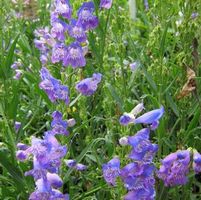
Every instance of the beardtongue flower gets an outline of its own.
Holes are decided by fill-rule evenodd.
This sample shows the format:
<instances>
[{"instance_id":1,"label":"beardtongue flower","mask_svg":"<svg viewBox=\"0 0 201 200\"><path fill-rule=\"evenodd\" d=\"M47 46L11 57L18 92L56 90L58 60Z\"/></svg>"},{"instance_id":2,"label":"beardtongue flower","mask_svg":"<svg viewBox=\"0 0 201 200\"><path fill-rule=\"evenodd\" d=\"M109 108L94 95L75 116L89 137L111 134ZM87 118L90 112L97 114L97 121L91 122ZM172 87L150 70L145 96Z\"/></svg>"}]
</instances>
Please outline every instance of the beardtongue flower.
<instances>
[{"instance_id":1,"label":"beardtongue flower","mask_svg":"<svg viewBox=\"0 0 201 200\"><path fill-rule=\"evenodd\" d=\"M156 109L148 112L135 119L134 118L134 122L133 120L134 124L148 124L150 125L152 130L154 130L158 127L159 123L159 119L163 116L164 112L164 107L162 106L158 109Z\"/></svg>"},{"instance_id":2,"label":"beardtongue flower","mask_svg":"<svg viewBox=\"0 0 201 200\"><path fill-rule=\"evenodd\" d=\"M42 69L40 71L41 80L42 80L40 84L39 85L40 88L44 90L47 94L49 98L52 102L56 102L56 100L63 100L68 106L69 102L69 91L67 86L61 85L60 81L54 78L47 69L48 68L42 67Z\"/></svg>"},{"instance_id":3,"label":"beardtongue flower","mask_svg":"<svg viewBox=\"0 0 201 200\"><path fill-rule=\"evenodd\" d=\"M54 3L55 8L55 12L59 15L60 15L65 18L67 19L71 19L72 13L72 8L69 2L69 0L55 0L55 5Z\"/></svg>"},{"instance_id":4,"label":"beardtongue flower","mask_svg":"<svg viewBox=\"0 0 201 200\"><path fill-rule=\"evenodd\" d=\"M78 23L75 19L72 19L70 25L68 27L68 32L71 37L76 39L77 42L86 42L87 38L85 31L82 26L82 25Z\"/></svg>"},{"instance_id":5,"label":"beardtongue flower","mask_svg":"<svg viewBox=\"0 0 201 200\"><path fill-rule=\"evenodd\" d=\"M157 109L150 111L135 119L134 122L136 124L140 123L147 124L152 124L152 123L157 121L161 118L164 113L164 107L162 106L161 105L160 109Z\"/></svg>"},{"instance_id":6,"label":"beardtongue flower","mask_svg":"<svg viewBox=\"0 0 201 200\"><path fill-rule=\"evenodd\" d=\"M139 113L143 111L144 107L143 103L139 103L138 105L134 107L132 111L129 113L125 113L120 117L119 121L121 125L126 126L129 124L134 123L134 121L136 117Z\"/></svg>"},{"instance_id":7,"label":"beardtongue flower","mask_svg":"<svg viewBox=\"0 0 201 200\"><path fill-rule=\"evenodd\" d=\"M67 167L68 165L69 168L73 168L79 171L83 171L87 169L87 166L80 163L77 163L75 160L71 159L70 160L66 160L64 161Z\"/></svg>"},{"instance_id":8,"label":"beardtongue flower","mask_svg":"<svg viewBox=\"0 0 201 200\"><path fill-rule=\"evenodd\" d=\"M155 198L155 191L153 187L149 187L151 188L142 188L135 190L129 191L127 195L124 196L124 200L142 200L140 199L145 200L154 200Z\"/></svg>"},{"instance_id":9,"label":"beardtongue flower","mask_svg":"<svg viewBox=\"0 0 201 200\"><path fill-rule=\"evenodd\" d=\"M113 186L116 184L116 179L120 174L120 162L119 158L115 157L106 164L103 164L102 167L103 174L105 181L109 184Z\"/></svg>"},{"instance_id":10,"label":"beardtongue flower","mask_svg":"<svg viewBox=\"0 0 201 200\"><path fill-rule=\"evenodd\" d=\"M153 165L141 163L142 162L133 162L128 164L123 168L121 169L120 176L125 186L128 190L136 190L141 189L152 186L153 188L154 181L155 183L153 176L153 172L155 168Z\"/></svg>"},{"instance_id":11,"label":"beardtongue flower","mask_svg":"<svg viewBox=\"0 0 201 200\"><path fill-rule=\"evenodd\" d=\"M30 195L29 200L69 200L69 196L67 194L63 195L60 191L53 189L47 178L42 178L36 181L36 190Z\"/></svg>"},{"instance_id":12,"label":"beardtongue flower","mask_svg":"<svg viewBox=\"0 0 201 200\"><path fill-rule=\"evenodd\" d=\"M52 49L52 54L51 59L52 63L56 63L62 61L63 61L66 47L63 43L58 43L54 45Z\"/></svg>"},{"instance_id":13,"label":"beardtongue flower","mask_svg":"<svg viewBox=\"0 0 201 200\"><path fill-rule=\"evenodd\" d=\"M101 0L100 3L100 8L110 9L112 5L113 0Z\"/></svg>"},{"instance_id":14,"label":"beardtongue flower","mask_svg":"<svg viewBox=\"0 0 201 200\"><path fill-rule=\"evenodd\" d=\"M93 2L85 2L85 4L84 2L78 11L77 16L78 14L78 23L81 24L84 29L87 30L95 29L98 25L99 22L97 17L94 15L93 14L94 10L95 12L95 7Z\"/></svg>"},{"instance_id":15,"label":"beardtongue flower","mask_svg":"<svg viewBox=\"0 0 201 200\"><path fill-rule=\"evenodd\" d=\"M90 96L95 93L95 92L97 89L98 85L100 82L102 78L102 75L99 73L94 73L92 77L90 78L83 79L83 80L76 84L76 90L82 94L82 95L86 96Z\"/></svg>"},{"instance_id":16,"label":"beardtongue flower","mask_svg":"<svg viewBox=\"0 0 201 200\"><path fill-rule=\"evenodd\" d=\"M196 151L194 151L193 158L193 169L196 174L201 173L201 154Z\"/></svg>"},{"instance_id":17,"label":"beardtongue flower","mask_svg":"<svg viewBox=\"0 0 201 200\"><path fill-rule=\"evenodd\" d=\"M58 21L54 21L52 24L51 32L51 36L54 38L57 38L58 40L63 41L65 40L65 31L67 31L67 24L64 22L60 20L56 20Z\"/></svg>"},{"instance_id":18,"label":"beardtongue flower","mask_svg":"<svg viewBox=\"0 0 201 200\"><path fill-rule=\"evenodd\" d=\"M22 75L22 71L17 69L15 71L15 76L14 74L13 79L18 80L20 79Z\"/></svg>"},{"instance_id":19,"label":"beardtongue flower","mask_svg":"<svg viewBox=\"0 0 201 200\"><path fill-rule=\"evenodd\" d=\"M146 128L139 131L133 136L129 136L128 139L128 144L132 146L132 149L130 155L129 153L129 158L136 160L146 162L144 163L148 163L152 162L152 160L155 154L158 150L158 146L156 144L152 144L149 139L149 135L150 131L148 128Z\"/></svg>"},{"instance_id":20,"label":"beardtongue flower","mask_svg":"<svg viewBox=\"0 0 201 200\"><path fill-rule=\"evenodd\" d=\"M55 135L56 134L60 134L67 135L70 133L67 130L68 125L67 121L62 120L62 113L58 111L54 111L52 115L53 119L51 123L51 127L52 127L51 133Z\"/></svg>"},{"instance_id":21,"label":"beardtongue flower","mask_svg":"<svg viewBox=\"0 0 201 200\"><path fill-rule=\"evenodd\" d=\"M164 181L165 186L186 185L184 184L186 184L188 180L187 175L189 172L190 154L189 150L179 150L178 152L172 153L166 157L161 161L161 166L157 173L157 176Z\"/></svg>"},{"instance_id":22,"label":"beardtongue flower","mask_svg":"<svg viewBox=\"0 0 201 200\"><path fill-rule=\"evenodd\" d=\"M16 121L14 125L15 131L18 132L21 127L21 122Z\"/></svg>"},{"instance_id":23,"label":"beardtongue flower","mask_svg":"<svg viewBox=\"0 0 201 200\"><path fill-rule=\"evenodd\" d=\"M67 47L67 48L64 55L63 64L65 66L70 66L70 65L74 68L80 67L84 67L86 65L86 61L84 57L84 53L82 48L78 42L75 42L73 43Z\"/></svg>"}]
</instances>

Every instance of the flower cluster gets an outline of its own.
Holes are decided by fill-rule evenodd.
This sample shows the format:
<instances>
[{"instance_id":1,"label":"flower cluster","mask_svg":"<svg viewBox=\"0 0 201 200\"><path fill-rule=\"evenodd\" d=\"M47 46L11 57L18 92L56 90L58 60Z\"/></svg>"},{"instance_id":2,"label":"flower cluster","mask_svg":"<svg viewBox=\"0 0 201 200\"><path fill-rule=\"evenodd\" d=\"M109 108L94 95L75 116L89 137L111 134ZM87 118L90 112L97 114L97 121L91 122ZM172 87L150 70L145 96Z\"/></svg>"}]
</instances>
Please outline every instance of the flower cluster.
<instances>
[{"instance_id":1,"label":"flower cluster","mask_svg":"<svg viewBox=\"0 0 201 200\"><path fill-rule=\"evenodd\" d=\"M162 116L164 112L163 107L146 113L140 117L136 118L137 115L144 110L143 103L139 103L130 113L126 113L120 117L120 124L125 125L132 123L136 124L141 123L151 125L146 128L140 130L133 136L124 137L119 140L121 145L130 145L132 148L130 154L127 156L133 161L120 169L120 161L118 158L114 158L106 164L103 165L103 174L105 181L111 185L115 185L116 178L119 176L123 182L125 187L128 191L128 194L123 198L126 200L133 200L154 199L155 195L155 191L154 186L155 182L154 175L155 166L153 164L153 159L155 155L158 150L158 145L154 144L149 140L150 134L150 130L155 130L157 127L155 123L159 124L159 120Z\"/></svg>"},{"instance_id":2,"label":"flower cluster","mask_svg":"<svg viewBox=\"0 0 201 200\"><path fill-rule=\"evenodd\" d=\"M36 190L30 195L29 199L32 200L44 199L45 200L60 200L58 199L68 200L69 199L68 195L64 195L58 190L63 184L62 179L58 176L60 165L61 167L61 162L62 158L66 155L67 151L67 147L60 145L58 141L55 136L57 134L63 134L67 135L67 131L68 123L67 121L62 120L62 114L56 110L52 115L53 119L51 125L52 129L46 132L41 140L32 136L31 145L32 146L28 146L22 143L18 143L17 146L19 150L17 151L16 156L18 160L23 161L27 160L31 158L33 159L33 169L24 173L27 177L29 175L33 176L36 184Z\"/></svg>"},{"instance_id":3,"label":"flower cluster","mask_svg":"<svg viewBox=\"0 0 201 200\"><path fill-rule=\"evenodd\" d=\"M40 51L40 60L43 66L44 65L47 63L50 56L50 53L52 48L56 43L55 39L52 36L49 32L49 28L47 27L43 28L41 28L36 30L35 32L35 36L39 39L34 39L34 43L37 49L38 48Z\"/></svg>"},{"instance_id":4,"label":"flower cluster","mask_svg":"<svg viewBox=\"0 0 201 200\"><path fill-rule=\"evenodd\" d=\"M61 82L53 77L50 73L47 68L43 67L40 71L40 74L42 82L39 84L40 88L44 90L47 94L49 98L52 102L55 102L57 100L63 100L68 106L69 102L69 90L67 86L61 84Z\"/></svg>"},{"instance_id":5,"label":"flower cluster","mask_svg":"<svg viewBox=\"0 0 201 200\"><path fill-rule=\"evenodd\" d=\"M67 67L72 66L73 68L82 67L86 65L85 55L88 50L87 45L87 31L91 30L96 28L98 24L98 18L94 15L95 7L93 2L84 2L77 12L77 19L72 19L72 14L73 10L68 0L55 0L53 6L51 14L51 29L46 28L37 30L34 34L40 39L36 39L35 42L36 47L40 50L41 54L41 62L45 65L51 56L51 62L54 63L62 62L63 66ZM74 41L67 46L65 42L67 33ZM68 20L68 23L65 21Z\"/></svg>"},{"instance_id":6,"label":"flower cluster","mask_svg":"<svg viewBox=\"0 0 201 200\"><path fill-rule=\"evenodd\" d=\"M167 186L183 185L186 184L187 180L187 174L189 173L190 155L190 151L188 150L179 150L178 152L172 153L166 157L161 161L162 164L160 168L157 173L157 176L165 182L163 183Z\"/></svg>"}]
</instances>

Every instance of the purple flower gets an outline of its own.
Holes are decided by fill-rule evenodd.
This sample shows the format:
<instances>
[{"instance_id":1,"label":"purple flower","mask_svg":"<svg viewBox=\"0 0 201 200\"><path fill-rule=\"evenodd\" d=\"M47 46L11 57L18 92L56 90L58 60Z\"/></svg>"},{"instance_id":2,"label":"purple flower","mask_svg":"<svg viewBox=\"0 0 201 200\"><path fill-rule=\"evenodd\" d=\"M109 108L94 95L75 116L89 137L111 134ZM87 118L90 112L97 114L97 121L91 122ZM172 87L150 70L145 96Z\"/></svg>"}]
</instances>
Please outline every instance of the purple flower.
<instances>
[{"instance_id":1,"label":"purple flower","mask_svg":"<svg viewBox=\"0 0 201 200\"><path fill-rule=\"evenodd\" d=\"M153 188L155 181L153 176L153 172L155 168L154 166L150 164L146 164L138 162L132 162L134 163L130 163L123 168L121 170L120 176L123 182L124 182L124 186L129 190L137 191L142 190L150 189Z\"/></svg>"},{"instance_id":2,"label":"purple flower","mask_svg":"<svg viewBox=\"0 0 201 200\"><path fill-rule=\"evenodd\" d=\"M40 60L43 66L48 62L48 57L46 55L42 54L41 53Z\"/></svg>"},{"instance_id":3,"label":"purple flower","mask_svg":"<svg viewBox=\"0 0 201 200\"><path fill-rule=\"evenodd\" d=\"M26 150L29 146L27 146L27 145L22 143L18 143L17 146L18 149L22 150Z\"/></svg>"},{"instance_id":4,"label":"purple flower","mask_svg":"<svg viewBox=\"0 0 201 200\"><path fill-rule=\"evenodd\" d=\"M51 32L51 36L54 38L56 38L61 41L65 40L65 32L67 29L67 24L64 22L60 20L56 20L58 21L53 22Z\"/></svg>"},{"instance_id":5,"label":"purple flower","mask_svg":"<svg viewBox=\"0 0 201 200\"><path fill-rule=\"evenodd\" d=\"M58 134L68 135L70 133L66 130L68 126L68 125L67 121L62 120L62 113L61 113L58 111L54 111L52 115L53 119L51 123L51 126L52 128L51 132L53 135Z\"/></svg>"},{"instance_id":6,"label":"purple flower","mask_svg":"<svg viewBox=\"0 0 201 200\"><path fill-rule=\"evenodd\" d=\"M17 69L15 71L16 74L12 77L16 80L19 80L20 79L22 75L22 71Z\"/></svg>"},{"instance_id":7,"label":"purple flower","mask_svg":"<svg viewBox=\"0 0 201 200\"><path fill-rule=\"evenodd\" d=\"M63 183L63 182L59 176L55 173L49 173L48 171L47 175L47 179L51 186L55 188L59 188L62 187Z\"/></svg>"},{"instance_id":8,"label":"purple flower","mask_svg":"<svg viewBox=\"0 0 201 200\"><path fill-rule=\"evenodd\" d=\"M66 48L64 44L62 43L58 43L54 45L52 49L52 54L51 59L52 63L56 63L62 61L63 61L65 52L65 48Z\"/></svg>"},{"instance_id":9,"label":"purple flower","mask_svg":"<svg viewBox=\"0 0 201 200\"><path fill-rule=\"evenodd\" d=\"M22 66L22 63L18 61L14 62L11 66L11 68L16 70L17 69Z\"/></svg>"},{"instance_id":10,"label":"purple flower","mask_svg":"<svg viewBox=\"0 0 201 200\"><path fill-rule=\"evenodd\" d=\"M100 2L100 6L101 8L110 9L112 5L113 0L101 0Z\"/></svg>"},{"instance_id":11,"label":"purple flower","mask_svg":"<svg viewBox=\"0 0 201 200\"><path fill-rule=\"evenodd\" d=\"M121 125L126 126L129 124L134 122L135 118L144 108L144 107L143 103L139 103L138 105L133 108L133 110L129 113L125 113L120 117L119 122Z\"/></svg>"},{"instance_id":12,"label":"purple flower","mask_svg":"<svg viewBox=\"0 0 201 200\"><path fill-rule=\"evenodd\" d=\"M149 5L148 0L144 0L144 2L145 10L148 11L149 9Z\"/></svg>"},{"instance_id":13,"label":"purple flower","mask_svg":"<svg viewBox=\"0 0 201 200\"><path fill-rule=\"evenodd\" d=\"M156 109L148 112L139 117L134 120L134 124L142 123L145 124L150 124L154 123L160 119L164 113L164 107L162 106L161 105L160 109Z\"/></svg>"},{"instance_id":14,"label":"purple flower","mask_svg":"<svg viewBox=\"0 0 201 200\"><path fill-rule=\"evenodd\" d=\"M19 161L23 162L23 161L27 160L27 155L24 151L20 150L19 149L16 153L16 157Z\"/></svg>"},{"instance_id":15,"label":"purple flower","mask_svg":"<svg viewBox=\"0 0 201 200\"><path fill-rule=\"evenodd\" d=\"M15 124L15 131L18 132L21 127L21 122L16 121Z\"/></svg>"},{"instance_id":16,"label":"purple flower","mask_svg":"<svg viewBox=\"0 0 201 200\"><path fill-rule=\"evenodd\" d=\"M142 188L135 190L129 191L127 195L124 196L124 200L142 200L140 199L147 200L154 200L155 198L155 191L153 187L149 187L151 188Z\"/></svg>"},{"instance_id":17,"label":"purple flower","mask_svg":"<svg viewBox=\"0 0 201 200\"><path fill-rule=\"evenodd\" d=\"M75 165L75 169L79 171L83 171L87 169L87 166L80 163L78 163Z\"/></svg>"},{"instance_id":18,"label":"purple flower","mask_svg":"<svg viewBox=\"0 0 201 200\"><path fill-rule=\"evenodd\" d=\"M119 122L121 125L126 126L129 124L134 122L135 118L133 114L127 113L125 113L120 117Z\"/></svg>"},{"instance_id":19,"label":"purple flower","mask_svg":"<svg viewBox=\"0 0 201 200\"><path fill-rule=\"evenodd\" d=\"M85 4L84 2L78 11L77 16L78 14L78 23L80 23L85 30L89 30L93 29L97 27L99 22L98 23L98 19L97 17L93 15L93 13L95 9L94 3L92 2L85 2Z\"/></svg>"},{"instance_id":20,"label":"purple flower","mask_svg":"<svg viewBox=\"0 0 201 200\"><path fill-rule=\"evenodd\" d=\"M69 102L69 91L67 86L61 85L60 81L54 78L50 73L45 67L41 67L43 68L40 71L40 75L42 80L39 86L42 89L46 92L49 98L52 102L55 102L57 100L63 100L68 106Z\"/></svg>"},{"instance_id":21,"label":"purple flower","mask_svg":"<svg viewBox=\"0 0 201 200\"><path fill-rule=\"evenodd\" d=\"M72 168L76 166L76 161L72 159L68 159L70 160L65 160L65 164L70 168Z\"/></svg>"},{"instance_id":22,"label":"purple flower","mask_svg":"<svg viewBox=\"0 0 201 200\"><path fill-rule=\"evenodd\" d=\"M71 159L69 160L65 160L65 164L70 168L73 168L79 171L83 171L87 169L87 166L80 163L77 163L75 160Z\"/></svg>"},{"instance_id":23,"label":"purple flower","mask_svg":"<svg viewBox=\"0 0 201 200\"><path fill-rule=\"evenodd\" d=\"M194 12L191 14L191 18L194 19L198 17L200 15L196 12Z\"/></svg>"},{"instance_id":24,"label":"purple flower","mask_svg":"<svg viewBox=\"0 0 201 200\"><path fill-rule=\"evenodd\" d=\"M80 23L79 25L75 19L72 19L70 25L68 27L68 32L71 37L76 39L77 42L86 42L87 38L85 31Z\"/></svg>"},{"instance_id":25,"label":"purple flower","mask_svg":"<svg viewBox=\"0 0 201 200\"><path fill-rule=\"evenodd\" d=\"M162 164L157 174L158 177L163 180L165 185L168 186L182 185L186 184L188 180L187 175L189 172L190 154L189 150L181 150L174 153L172 153L162 160L161 163Z\"/></svg>"},{"instance_id":26,"label":"purple flower","mask_svg":"<svg viewBox=\"0 0 201 200\"><path fill-rule=\"evenodd\" d=\"M131 71L135 72L140 65L140 62L139 61L135 61L135 62L129 64Z\"/></svg>"},{"instance_id":27,"label":"purple flower","mask_svg":"<svg viewBox=\"0 0 201 200\"><path fill-rule=\"evenodd\" d=\"M63 16L63 17L67 19L71 19L72 13L72 7L70 5L69 0L56 0L55 3L55 13L56 13Z\"/></svg>"},{"instance_id":28,"label":"purple flower","mask_svg":"<svg viewBox=\"0 0 201 200\"><path fill-rule=\"evenodd\" d=\"M100 73L94 73L92 77L91 78L87 78L81 81L77 84L76 85L76 90L82 94L82 95L89 96L93 94L94 94L94 93L97 89L97 87L101 80L102 76Z\"/></svg>"},{"instance_id":29,"label":"purple flower","mask_svg":"<svg viewBox=\"0 0 201 200\"><path fill-rule=\"evenodd\" d=\"M132 149L130 155L129 153L129 158L136 160L141 161L148 163L152 162L152 160L154 156L158 149L158 147L156 144L152 144L149 140L150 129L146 128L139 131L133 136L129 136L128 139L128 144L132 146Z\"/></svg>"},{"instance_id":30,"label":"purple flower","mask_svg":"<svg viewBox=\"0 0 201 200\"><path fill-rule=\"evenodd\" d=\"M196 174L201 173L201 154L196 151L195 151L193 155L193 169Z\"/></svg>"},{"instance_id":31,"label":"purple flower","mask_svg":"<svg viewBox=\"0 0 201 200\"><path fill-rule=\"evenodd\" d=\"M115 157L106 164L103 164L102 169L104 178L107 183L113 186L115 185L116 179L120 174L120 160L116 157Z\"/></svg>"},{"instance_id":32,"label":"purple flower","mask_svg":"<svg viewBox=\"0 0 201 200\"><path fill-rule=\"evenodd\" d=\"M67 48L65 52L65 53L63 61L64 66L68 66L70 65L74 68L80 67L84 67L86 64L86 60L85 60L82 48L79 44L80 43L75 42L73 43L69 46Z\"/></svg>"}]
</instances>

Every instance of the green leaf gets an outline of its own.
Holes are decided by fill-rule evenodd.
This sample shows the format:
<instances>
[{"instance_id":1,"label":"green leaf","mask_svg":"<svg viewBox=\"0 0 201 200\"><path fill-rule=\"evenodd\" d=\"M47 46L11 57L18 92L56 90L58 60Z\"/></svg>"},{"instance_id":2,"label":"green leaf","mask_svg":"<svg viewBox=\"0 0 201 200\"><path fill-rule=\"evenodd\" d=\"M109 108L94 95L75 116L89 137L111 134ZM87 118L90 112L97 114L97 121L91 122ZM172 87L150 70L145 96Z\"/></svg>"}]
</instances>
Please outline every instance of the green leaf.
<instances>
[{"instance_id":1,"label":"green leaf","mask_svg":"<svg viewBox=\"0 0 201 200\"><path fill-rule=\"evenodd\" d=\"M123 102L119 96L115 89L111 84L107 83L106 86L110 92L111 96L113 97L121 112L125 111L123 109Z\"/></svg>"},{"instance_id":2,"label":"green leaf","mask_svg":"<svg viewBox=\"0 0 201 200\"><path fill-rule=\"evenodd\" d=\"M9 77L10 69L11 69L10 67L13 61L14 52L16 45L17 42L19 37L19 33L15 38L13 42L8 51L8 53L6 57L5 67L4 65L3 67L4 75L5 77Z\"/></svg>"}]
</instances>

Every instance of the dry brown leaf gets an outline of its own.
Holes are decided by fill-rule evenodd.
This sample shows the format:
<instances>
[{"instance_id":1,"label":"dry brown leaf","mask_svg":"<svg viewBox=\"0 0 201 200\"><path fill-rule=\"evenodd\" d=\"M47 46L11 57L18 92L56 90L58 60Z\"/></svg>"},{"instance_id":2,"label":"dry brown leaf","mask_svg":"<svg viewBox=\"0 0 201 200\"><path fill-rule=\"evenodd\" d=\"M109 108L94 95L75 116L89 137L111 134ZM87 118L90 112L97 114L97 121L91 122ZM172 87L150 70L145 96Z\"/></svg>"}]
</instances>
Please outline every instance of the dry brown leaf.
<instances>
[{"instance_id":1,"label":"dry brown leaf","mask_svg":"<svg viewBox=\"0 0 201 200\"><path fill-rule=\"evenodd\" d=\"M177 94L177 99L179 99L183 98L187 96L193 91L196 89L196 84L195 79L196 75L194 71L190 68L187 68L187 81L184 85L182 89L178 95Z\"/></svg>"}]
</instances>

